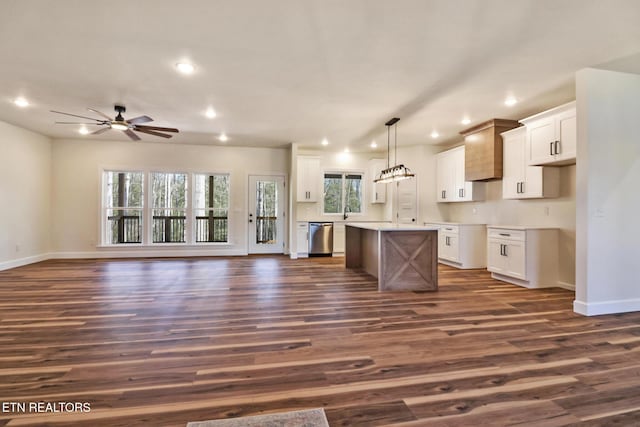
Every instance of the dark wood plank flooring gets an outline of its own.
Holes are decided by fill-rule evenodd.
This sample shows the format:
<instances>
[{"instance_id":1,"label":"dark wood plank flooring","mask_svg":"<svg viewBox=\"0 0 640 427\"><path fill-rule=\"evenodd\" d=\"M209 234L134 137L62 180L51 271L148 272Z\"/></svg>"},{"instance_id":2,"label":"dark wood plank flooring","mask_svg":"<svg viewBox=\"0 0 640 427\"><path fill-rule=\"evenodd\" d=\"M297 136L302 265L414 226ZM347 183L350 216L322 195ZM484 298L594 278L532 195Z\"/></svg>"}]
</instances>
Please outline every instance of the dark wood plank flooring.
<instances>
[{"instance_id":1,"label":"dark wood plank flooring","mask_svg":"<svg viewBox=\"0 0 640 427\"><path fill-rule=\"evenodd\" d=\"M343 269L343 258L291 260L281 255L232 258L105 260L54 260L0 272L0 402L89 402L90 413L25 413L4 410L0 415L0 425L147 426L183 426L189 421L225 418L318 407L324 407L331 426L574 426L640 425L640 312L587 318L572 313L573 293L562 289L529 290L491 279L485 270L462 271L440 265L438 293L378 292L373 278L365 273Z\"/></svg>"}]
</instances>

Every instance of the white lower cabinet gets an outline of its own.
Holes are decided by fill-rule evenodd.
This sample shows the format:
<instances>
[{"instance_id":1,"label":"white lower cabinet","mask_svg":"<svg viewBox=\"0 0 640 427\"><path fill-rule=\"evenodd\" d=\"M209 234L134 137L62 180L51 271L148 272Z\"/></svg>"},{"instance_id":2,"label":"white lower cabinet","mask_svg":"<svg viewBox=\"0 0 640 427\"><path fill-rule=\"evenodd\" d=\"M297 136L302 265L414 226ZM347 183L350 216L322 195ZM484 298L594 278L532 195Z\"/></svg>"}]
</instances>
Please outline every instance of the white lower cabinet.
<instances>
[{"instance_id":1,"label":"white lower cabinet","mask_svg":"<svg viewBox=\"0 0 640 427\"><path fill-rule=\"evenodd\" d=\"M483 224L470 224L439 222L427 222L423 225L438 229L438 262L461 269L486 268L486 226Z\"/></svg>"},{"instance_id":2,"label":"white lower cabinet","mask_svg":"<svg viewBox=\"0 0 640 427\"><path fill-rule=\"evenodd\" d=\"M345 236L346 232L344 223L338 223L334 222L333 227L333 253L341 253L341 254L345 252Z\"/></svg>"},{"instance_id":3,"label":"white lower cabinet","mask_svg":"<svg viewBox=\"0 0 640 427\"><path fill-rule=\"evenodd\" d=\"M296 228L296 251L298 257L308 257L308 222L298 221Z\"/></svg>"},{"instance_id":4,"label":"white lower cabinet","mask_svg":"<svg viewBox=\"0 0 640 427\"><path fill-rule=\"evenodd\" d=\"M493 278L529 288L553 287L558 285L558 229L552 228L541 228L514 226L487 226L487 268L492 274Z\"/></svg>"}]
</instances>

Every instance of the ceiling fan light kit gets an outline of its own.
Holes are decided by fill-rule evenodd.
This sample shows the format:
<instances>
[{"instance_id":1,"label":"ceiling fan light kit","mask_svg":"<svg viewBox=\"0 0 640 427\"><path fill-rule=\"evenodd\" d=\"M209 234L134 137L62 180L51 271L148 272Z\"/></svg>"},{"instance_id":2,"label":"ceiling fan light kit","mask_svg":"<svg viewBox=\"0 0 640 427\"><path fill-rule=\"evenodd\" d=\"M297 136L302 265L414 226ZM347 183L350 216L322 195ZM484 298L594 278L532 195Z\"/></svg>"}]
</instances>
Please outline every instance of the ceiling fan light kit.
<instances>
[{"instance_id":1,"label":"ceiling fan light kit","mask_svg":"<svg viewBox=\"0 0 640 427\"><path fill-rule=\"evenodd\" d=\"M121 115L126 111L126 107L122 105L115 105L114 109L118 114L114 119L97 110L90 108L88 110L98 115L103 117L103 119L99 119L58 111L51 110L51 112L94 121L95 122L54 122L57 124L76 124L87 125L106 126L91 133L93 135L98 135L111 129L123 131L131 140L137 141L141 139L134 131L165 138L170 138L173 136L164 132L178 133L179 129L173 128L141 125L154 120L146 115L140 116L127 120Z\"/></svg>"},{"instance_id":2,"label":"ceiling fan light kit","mask_svg":"<svg viewBox=\"0 0 640 427\"><path fill-rule=\"evenodd\" d=\"M397 118L392 118L386 123L388 134L387 161L387 168L381 171L374 180L374 183L387 183L400 181L412 178L416 175L411 172L411 170L402 164L398 164L390 167L390 130L391 126L394 126L394 137L395 153L394 160L397 161L397 122L401 119Z\"/></svg>"}]
</instances>

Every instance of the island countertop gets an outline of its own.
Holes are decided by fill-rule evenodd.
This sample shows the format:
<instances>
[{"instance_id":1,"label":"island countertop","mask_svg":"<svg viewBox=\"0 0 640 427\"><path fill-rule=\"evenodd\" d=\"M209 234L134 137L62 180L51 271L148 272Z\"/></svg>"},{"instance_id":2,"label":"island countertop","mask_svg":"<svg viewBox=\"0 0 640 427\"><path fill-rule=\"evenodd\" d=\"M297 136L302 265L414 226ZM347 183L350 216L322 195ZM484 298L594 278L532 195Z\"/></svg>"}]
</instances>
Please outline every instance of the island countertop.
<instances>
[{"instance_id":1,"label":"island countertop","mask_svg":"<svg viewBox=\"0 0 640 427\"><path fill-rule=\"evenodd\" d=\"M411 224L397 224L385 222L347 222L344 226L348 226L377 231L430 231L432 230L437 231L438 229L434 227L427 226L423 226Z\"/></svg>"}]
</instances>

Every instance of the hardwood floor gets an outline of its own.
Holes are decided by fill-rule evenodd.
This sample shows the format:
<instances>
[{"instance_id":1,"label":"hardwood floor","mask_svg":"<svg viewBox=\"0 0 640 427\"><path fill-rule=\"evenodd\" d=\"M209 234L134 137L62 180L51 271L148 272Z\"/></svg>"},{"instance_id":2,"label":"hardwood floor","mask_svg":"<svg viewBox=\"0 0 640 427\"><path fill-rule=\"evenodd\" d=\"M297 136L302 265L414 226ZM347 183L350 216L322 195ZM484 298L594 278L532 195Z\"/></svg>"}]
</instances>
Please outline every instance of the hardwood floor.
<instances>
[{"instance_id":1,"label":"hardwood floor","mask_svg":"<svg viewBox=\"0 0 640 427\"><path fill-rule=\"evenodd\" d=\"M484 425L583 426L640 425L640 312L587 318L572 313L573 293L561 289L529 290L493 280L485 270L462 271L440 265L438 293L378 292L372 276L342 268L343 258L292 260L282 256L145 260L56 260L0 272L0 399L3 403L0 425L149 426L183 426L189 421L241 416L324 406L331 426L479 426ZM89 402L91 412L23 413L6 406L12 402Z\"/></svg>"}]
</instances>

